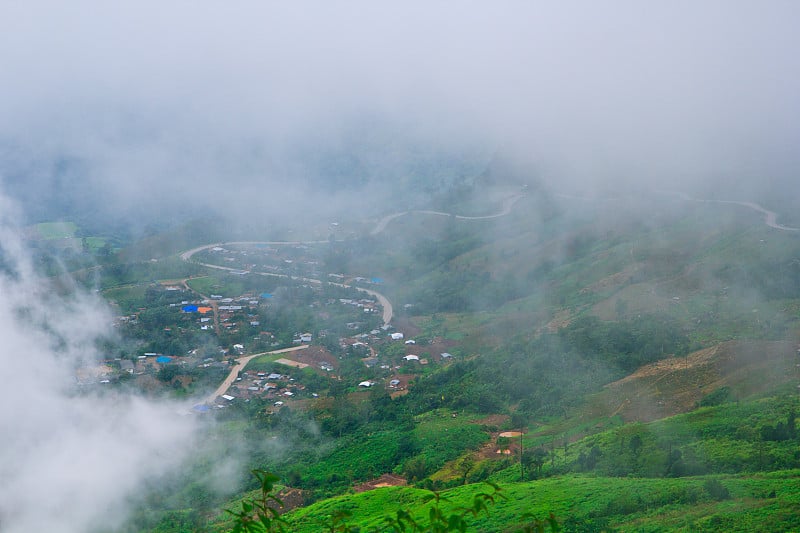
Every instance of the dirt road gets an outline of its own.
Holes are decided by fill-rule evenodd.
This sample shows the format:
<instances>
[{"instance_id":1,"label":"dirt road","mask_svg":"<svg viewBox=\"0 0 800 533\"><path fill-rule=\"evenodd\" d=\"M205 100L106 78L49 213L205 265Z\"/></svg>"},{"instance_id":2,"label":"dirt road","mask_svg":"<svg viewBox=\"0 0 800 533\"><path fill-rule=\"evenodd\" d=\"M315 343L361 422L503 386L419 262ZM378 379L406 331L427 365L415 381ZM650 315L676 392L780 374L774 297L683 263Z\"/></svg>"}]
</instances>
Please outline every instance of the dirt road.
<instances>
[{"instance_id":1,"label":"dirt road","mask_svg":"<svg viewBox=\"0 0 800 533\"><path fill-rule=\"evenodd\" d=\"M213 403L216 398L226 393L238 376L239 372L243 370L251 359L264 355L271 354L277 354L291 352L306 349L309 345L302 345L294 347L248 355L236 359L236 363L232 367L230 373L215 391L206 398L206 403Z\"/></svg>"}]
</instances>

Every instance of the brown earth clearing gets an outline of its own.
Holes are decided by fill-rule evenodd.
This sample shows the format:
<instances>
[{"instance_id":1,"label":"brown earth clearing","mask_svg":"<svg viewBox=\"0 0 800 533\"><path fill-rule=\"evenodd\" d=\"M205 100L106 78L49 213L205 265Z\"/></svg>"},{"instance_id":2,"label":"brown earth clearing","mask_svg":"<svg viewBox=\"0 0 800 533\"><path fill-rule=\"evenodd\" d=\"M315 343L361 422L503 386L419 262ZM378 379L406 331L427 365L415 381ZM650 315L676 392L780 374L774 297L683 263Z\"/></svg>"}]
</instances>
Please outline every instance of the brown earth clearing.
<instances>
[{"instance_id":1,"label":"brown earth clearing","mask_svg":"<svg viewBox=\"0 0 800 533\"><path fill-rule=\"evenodd\" d=\"M365 482L354 486L353 488L354 492L358 493L385 487L400 486L408 485L406 479L401 476L386 473L376 479Z\"/></svg>"},{"instance_id":2,"label":"brown earth clearing","mask_svg":"<svg viewBox=\"0 0 800 533\"><path fill-rule=\"evenodd\" d=\"M589 411L583 415L591 418L620 416L625 422L635 421L646 422L690 411L707 395L722 387L728 387L733 398L740 399L771 390L778 386L797 379L795 364L797 358L795 344L785 341L731 341L692 353L685 357L672 357L642 367L632 374L608 385L602 391L590 398L587 403Z\"/></svg>"}]
</instances>

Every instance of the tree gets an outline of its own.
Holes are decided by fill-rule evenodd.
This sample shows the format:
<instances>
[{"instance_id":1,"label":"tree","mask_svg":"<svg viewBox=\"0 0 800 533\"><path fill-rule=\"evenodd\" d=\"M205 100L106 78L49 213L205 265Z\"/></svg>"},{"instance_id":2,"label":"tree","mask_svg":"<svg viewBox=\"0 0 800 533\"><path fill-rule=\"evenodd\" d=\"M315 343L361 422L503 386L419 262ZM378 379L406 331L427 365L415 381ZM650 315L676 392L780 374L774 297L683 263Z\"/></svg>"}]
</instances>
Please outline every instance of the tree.
<instances>
[{"instance_id":1,"label":"tree","mask_svg":"<svg viewBox=\"0 0 800 533\"><path fill-rule=\"evenodd\" d=\"M162 366L157 375L157 379L163 382L171 382L176 376L180 375L181 371L180 367L173 364Z\"/></svg>"},{"instance_id":2,"label":"tree","mask_svg":"<svg viewBox=\"0 0 800 533\"><path fill-rule=\"evenodd\" d=\"M672 449L668 454L666 464L666 475L669 477L679 477L686 474L686 468L681 451L678 449Z\"/></svg>"},{"instance_id":3,"label":"tree","mask_svg":"<svg viewBox=\"0 0 800 533\"><path fill-rule=\"evenodd\" d=\"M642 448L643 444L641 437L637 434L630 439L629 443L629 447L635 458L638 458Z\"/></svg>"},{"instance_id":4,"label":"tree","mask_svg":"<svg viewBox=\"0 0 800 533\"><path fill-rule=\"evenodd\" d=\"M522 461L529 471L535 468L537 477L541 475L541 470L546 460L548 453L544 448L540 447L524 452L522 456Z\"/></svg>"},{"instance_id":5,"label":"tree","mask_svg":"<svg viewBox=\"0 0 800 533\"><path fill-rule=\"evenodd\" d=\"M419 481L423 479L427 472L427 466L423 457L419 456L410 459L406 461L403 467L403 473L409 481Z\"/></svg>"},{"instance_id":6,"label":"tree","mask_svg":"<svg viewBox=\"0 0 800 533\"><path fill-rule=\"evenodd\" d=\"M457 469L462 477L462 485L466 485L468 476L475 466L475 463L471 456L465 456L460 459L457 464Z\"/></svg>"},{"instance_id":7,"label":"tree","mask_svg":"<svg viewBox=\"0 0 800 533\"><path fill-rule=\"evenodd\" d=\"M498 437L496 441L496 445L499 450L508 450L510 446L511 440L507 437Z\"/></svg>"},{"instance_id":8,"label":"tree","mask_svg":"<svg viewBox=\"0 0 800 533\"><path fill-rule=\"evenodd\" d=\"M582 451L579 457L579 462L585 470L592 470L596 467L599 460L602 456L602 452L598 445L594 445L590 450L588 455L584 455Z\"/></svg>"}]
</instances>

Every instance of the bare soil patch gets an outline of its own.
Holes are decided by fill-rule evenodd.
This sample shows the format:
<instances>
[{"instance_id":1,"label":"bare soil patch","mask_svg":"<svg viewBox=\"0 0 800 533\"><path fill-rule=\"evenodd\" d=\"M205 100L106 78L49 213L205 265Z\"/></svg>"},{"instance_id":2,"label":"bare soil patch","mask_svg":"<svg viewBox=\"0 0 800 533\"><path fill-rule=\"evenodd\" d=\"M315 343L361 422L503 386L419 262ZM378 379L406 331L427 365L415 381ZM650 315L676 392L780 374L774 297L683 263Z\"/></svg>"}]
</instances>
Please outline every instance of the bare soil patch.
<instances>
[{"instance_id":1,"label":"bare soil patch","mask_svg":"<svg viewBox=\"0 0 800 533\"><path fill-rule=\"evenodd\" d=\"M308 364L299 362L284 358L280 358L274 361L277 363L288 366L299 368L301 369L309 366Z\"/></svg>"},{"instance_id":2,"label":"bare soil patch","mask_svg":"<svg viewBox=\"0 0 800 533\"><path fill-rule=\"evenodd\" d=\"M403 332L406 338L412 338L420 334L421 329L408 318L404 317L399 317L395 316L393 319L393 323L397 331Z\"/></svg>"},{"instance_id":3,"label":"bare soil patch","mask_svg":"<svg viewBox=\"0 0 800 533\"><path fill-rule=\"evenodd\" d=\"M713 347L695 352L685 357L671 357L642 367L632 374L606 386L604 390L589 400L590 409L585 416L596 417L620 415L625 421L651 421L692 410L704 396L722 387L729 387L734 398L744 398L762 392L767 392L782 384L794 379L795 348L790 342L774 341L730 341Z\"/></svg>"},{"instance_id":4,"label":"bare soil patch","mask_svg":"<svg viewBox=\"0 0 800 533\"><path fill-rule=\"evenodd\" d=\"M580 290L581 293L596 292L604 291L616 287L620 287L632 279L634 275L642 266L638 264L627 265L622 271L605 277L590 285Z\"/></svg>"},{"instance_id":5,"label":"bare soil patch","mask_svg":"<svg viewBox=\"0 0 800 533\"><path fill-rule=\"evenodd\" d=\"M309 492L301 489L286 487L278 492L276 496L283 502L283 506L281 510L282 513L296 509L304 506L308 500Z\"/></svg>"},{"instance_id":6,"label":"bare soil patch","mask_svg":"<svg viewBox=\"0 0 800 533\"><path fill-rule=\"evenodd\" d=\"M428 352L433 360L437 361L441 361L441 353L447 352L449 348L450 348L459 344L455 341L445 339L440 337L434 337L431 341L429 345L421 347L420 351Z\"/></svg>"},{"instance_id":7,"label":"bare soil patch","mask_svg":"<svg viewBox=\"0 0 800 533\"><path fill-rule=\"evenodd\" d=\"M509 420L510 416L501 414L492 414L480 419L475 420L474 423L487 426L491 426L498 427L505 423L505 422Z\"/></svg>"},{"instance_id":8,"label":"bare soil patch","mask_svg":"<svg viewBox=\"0 0 800 533\"><path fill-rule=\"evenodd\" d=\"M555 317L551 320L544 326L544 330L550 333L554 333L563 328L568 326L571 322L572 316L569 310L562 310L557 313Z\"/></svg>"},{"instance_id":9,"label":"bare soil patch","mask_svg":"<svg viewBox=\"0 0 800 533\"><path fill-rule=\"evenodd\" d=\"M323 347L311 345L307 349L297 351L292 353L292 360L319 369L321 363L326 363L333 368L338 368L339 364L339 360Z\"/></svg>"},{"instance_id":10,"label":"bare soil patch","mask_svg":"<svg viewBox=\"0 0 800 533\"><path fill-rule=\"evenodd\" d=\"M353 487L354 492L358 493L385 487L400 486L407 486L407 480L401 476L386 473L376 479L362 483Z\"/></svg>"}]
</instances>

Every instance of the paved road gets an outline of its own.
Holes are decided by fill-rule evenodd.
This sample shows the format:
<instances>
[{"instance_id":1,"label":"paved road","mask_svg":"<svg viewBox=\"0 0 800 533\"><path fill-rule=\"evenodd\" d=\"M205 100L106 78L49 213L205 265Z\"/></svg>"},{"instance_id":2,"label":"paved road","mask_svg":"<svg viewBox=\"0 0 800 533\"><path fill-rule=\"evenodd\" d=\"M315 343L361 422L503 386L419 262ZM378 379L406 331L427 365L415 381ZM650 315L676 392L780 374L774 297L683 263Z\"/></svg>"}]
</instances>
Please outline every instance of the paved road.
<instances>
[{"instance_id":1,"label":"paved road","mask_svg":"<svg viewBox=\"0 0 800 533\"><path fill-rule=\"evenodd\" d=\"M393 308L391 302L382 294L376 291L368 289L359 289L375 297L382 306L383 310L382 319L385 325L389 325L393 316Z\"/></svg>"},{"instance_id":2,"label":"paved road","mask_svg":"<svg viewBox=\"0 0 800 533\"><path fill-rule=\"evenodd\" d=\"M376 235L384 231L390 222L395 219L410 213L415 213L439 216L451 216L460 220L484 220L498 218L508 215L516 203L526 195L523 189L504 200L500 211L494 214L481 216L466 216L437 211L425 210L406 211L388 215L382 218L371 231L369 235ZM271 245L275 246L288 245L301 245L324 244L330 241L244 241L222 242L203 245L184 252L180 256L183 261L190 261L193 255L204 250L216 247L222 247L226 245ZM393 308L391 302L382 294L376 291L357 287L353 287L376 298L382 306L383 310L382 318L385 326L391 322L393 315ZM265 273L257 273L261 275L294 279L310 283L321 284L322 281L309 278L295 277L283 274ZM241 272L241 269L205 263L197 263L206 267L220 270ZM350 288L352 285L330 283L334 285Z\"/></svg>"},{"instance_id":3,"label":"paved road","mask_svg":"<svg viewBox=\"0 0 800 533\"><path fill-rule=\"evenodd\" d=\"M223 242L203 245L185 252L180 255L181 259L185 261L189 261L193 255L201 251L215 247L223 247L226 245L297 245L324 244L330 242L327 240L318 240L316 241L245 241ZM227 269L230 270L241 270L239 269Z\"/></svg>"},{"instance_id":4,"label":"paved road","mask_svg":"<svg viewBox=\"0 0 800 533\"><path fill-rule=\"evenodd\" d=\"M354 288L375 297L382 306L383 309L382 318L384 325L388 325L391 321L393 317L393 308L391 303L386 296L374 290L362 288L340 283L328 282L332 285L348 288ZM238 242L229 242L223 244L231 245L257 245L259 244L278 245L315 244L326 243L329 241L282 242L268 241L242 241ZM286 274L282 274L259 272L253 272L258 275L290 279L318 285L322 284L321 280L309 278L291 276ZM201 251L218 246L222 246L223 243L215 243L198 247L181 254L181 259L185 261L190 261L193 255ZM226 271L241 272L241 268L236 268L206 263L198 262L196 263L209 268Z\"/></svg>"},{"instance_id":5,"label":"paved road","mask_svg":"<svg viewBox=\"0 0 800 533\"><path fill-rule=\"evenodd\" d=\"M713 203L739 205L746 207L761 213L764 217L764 223L768 226L775 229L786 231L800 231L800 228L796 228L787 226L777 223L777 213L766 209L757 203L752 202L728 200L706 200L694 198L684 193L675 191L657 191L662 193L675 195L687 201L703 203Z\"/></svg>"},{"instance_id":6,"label":"paved road","mask_svg":"<svg viewBox=\"0 0 800 533\"><path fill-rule=\"evenodd\" d=\"M439 216L451 216L461 220L481 220L497 218L508 215L516 202L525 196L525 192L519 192L504 200L501 210L496 214L481 216L467 216L428 210L406 211L385 216L376 225L369 234L376 235L384 231L389 223L393 220L409 213L415 213ZM206 403L213 403L217 397L225 394L249 361L262 355L282 353L305 349L307 345L294 347L244 356L237 359L229 374L223 382L207 399ZM181 253L180 258L184 261L191 261L193 256L202 251L216 247L223 247L227 245L271 245L275 246L324 244L330 241L244 241L222 242L203 245ZM340 283L328 282L334 285L349 288L355 288L376 298L383 308L382 318L384 325L388 325L393 317L393 308L391 302L382 294L376 291ZM292 279L315 284L322 284L322 280L291 276L284 274L267 273L259 272L260 275ZM205 267L219 270L240 272L242 269L206 263L196 262ZM213 302L215 321L217 316L216 307L216 302ZM184 284L188 287L184 279Z\"/></svg>"},{"instance_id":7,"label":"paved road","mask_svg":"<svg viewBox=\"0 0 800 533\"><path fill-rule=\"evenodd\" d=\"M277 354L291 352L306 349L309 345L301 345L299 346L244 356L237 359L235 364L233 365L229 374L219 387L207 398L206 403L213 403L216 398L226 393L238 376L239 372L244 369L251 359L264 355L271 354Z\"/></svg>"},{"instance_id":8,"label":"paved road","mask_svg":"<svg viewBox=\"0 0 800 533\"><path fill-rule=\"evenodd\" d=\"M400 212L388 215L382 218L375 227L371 230L370 235L376 235L384 231L389 223L393 220L409 213L409 211Z\"/></svg>"},{"instance_id":9,"label":"paved road","mask_svg":"<svg viewBox=\"0 0 800 533\"><path fill-rule=\"evenodd\" d=\"M747 207L761 213L764 215L764 223L771 228L787 231L800 231L800 228L796 228L787 226L777 223L777 214L774 212L764 208L758 204L751 202L720 200L694 200L694 201L719 203L726 204L734 204Z\"/></svg>"},{"instance_id":10,"label":"paved road","mask_svg":"<svg viewBox=\"0 0 800 533\"><path fill-rule=\"evenodd\" d=\"M358 290L366 293L376 298L382 306L383 310L382 318L385 326L390 323L393 316L393 308L391 302L382 294L376 291L359 287L354 287ZM344 284L329 282L331 284L347 288L351 288L352 286ZM305 280L309 282L313 280ZM318 281L317 279L312 281Z\"/></svg>"},{"instance_id":11,"label":"paved road","mask_svg":"<svg viewBox=\"0 0 800 533\"><path fill-rule=\"evenodd\" d=\"M369 235L376 235L384 231L390 222L402 216L409 214L424 214L428 215L453 217L460 220L482 220L498 218L508 215L511 211L515 203L526 195L524 192L519 192L504 200L500 211L494 214L481 216L473 216L459 215L446 212L427 210L413 210L390 214L383 217L371 231Z\"/></svg>"},{"instance_id":12,"label":"paved road","mask_svg":"<svg viewBox=\"0 0 800 533\"><path fill-rule=\"evenodd\" d=\"M667 195L676 196L686 201L701 203L713 203L735 205L743 206L758 212L762 214L764 223L769 227L780 230L793 232L800 231L800 228L790 227L777 223L778 214L771 211L756 203L752 202L729 200L711 200L694 198L680 191L657 190L656 193ZM600 198L588 197L558 193L554 193L554 196L571 199L587 200L592 201L613 201L618 198Z\"/></svg>"}]
</instances>

